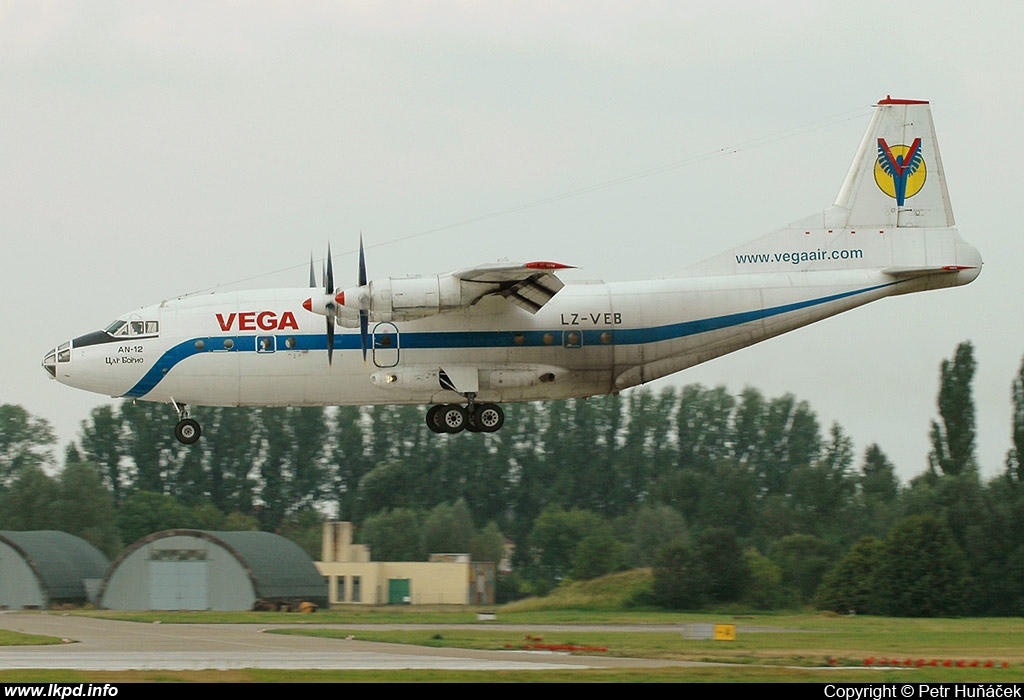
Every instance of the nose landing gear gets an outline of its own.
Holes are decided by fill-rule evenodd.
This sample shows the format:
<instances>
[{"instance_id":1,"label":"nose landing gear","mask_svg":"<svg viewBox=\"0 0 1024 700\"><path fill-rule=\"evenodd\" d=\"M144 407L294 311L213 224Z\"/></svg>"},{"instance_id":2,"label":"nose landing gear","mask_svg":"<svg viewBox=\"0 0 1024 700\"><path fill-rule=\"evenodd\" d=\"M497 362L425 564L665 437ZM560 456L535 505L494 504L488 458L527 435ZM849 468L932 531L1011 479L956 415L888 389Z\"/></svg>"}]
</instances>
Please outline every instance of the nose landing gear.
<instances>
[{"instance_id":1,"label":"nose landing gear","mask_svg":"<svg viewBox=\"0 0 1024 700\"><path fill-rule=\"evenodd\" d=\"M178 441L184 444L189 445L193 444L199 440L201 436L201 429L200 425L196 420L189 418L186 404L179 404L172 399L172 403L178 414L179 420L175 427L175 436Z\"/></svg>"}]
</instances>

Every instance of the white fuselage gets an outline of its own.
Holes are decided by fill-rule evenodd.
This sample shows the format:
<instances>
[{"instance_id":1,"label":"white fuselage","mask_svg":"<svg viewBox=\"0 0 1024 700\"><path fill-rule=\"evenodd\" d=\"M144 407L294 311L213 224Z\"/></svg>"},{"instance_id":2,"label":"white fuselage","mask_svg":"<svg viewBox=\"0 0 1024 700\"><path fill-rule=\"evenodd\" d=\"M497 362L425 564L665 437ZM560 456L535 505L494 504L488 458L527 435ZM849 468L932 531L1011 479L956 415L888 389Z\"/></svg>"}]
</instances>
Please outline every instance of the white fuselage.
<instances>
[{"instance_id":1,"label":"white fuselage","mask_svg":"<svg viewBox=\"0 0 1024 700\"><path fill-rule=\"evenodd\" d=\"M580 397L616 392L666 375L885 296L971 281L978 269L900 280L879 271L855 269L692 277L628 283L569 283L534 316L494 296L464 309L412 321L370 323L367 358L364 363L358 329L338 329L332 365L327 363L324 318L300 307L308 288L276 289L185 297L146 307L126 316L125 320L158 321L159 335L96 338L97 332L71 342L69 361L57 363L56 378L67 385L114 396L197 405L233 406L423 404L458 401L464 393L460 381L471 382L479 401L503 402ZM455 390L442 388L442 371L453 379Z\"/></svg>"}]
</instances>

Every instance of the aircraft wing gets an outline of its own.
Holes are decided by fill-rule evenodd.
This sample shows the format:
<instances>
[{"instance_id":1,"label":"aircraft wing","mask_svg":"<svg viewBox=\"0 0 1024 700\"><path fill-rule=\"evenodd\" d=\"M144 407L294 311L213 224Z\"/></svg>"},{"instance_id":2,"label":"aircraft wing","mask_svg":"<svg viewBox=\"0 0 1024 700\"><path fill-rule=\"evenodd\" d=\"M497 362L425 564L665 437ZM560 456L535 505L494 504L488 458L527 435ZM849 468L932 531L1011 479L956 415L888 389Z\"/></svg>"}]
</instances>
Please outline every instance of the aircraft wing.
<instances>
[{"instance_id":1,"label":"aircraft wing","mask_svg":"<svg viewBox=\"0 0 1024 700\"><path fill-rule=\"evenodd\" d=\"M546 261L537 261L526 263L492 263L455 271L450 275L464 283L480 283L480 294L471 302L474 303L484 296L493 295L503 296L511 303L533 314L537 313L554 295L564 287L564 283L553 273L557 270L571 269L572 266Z\"/></svg>"}]
</instances>

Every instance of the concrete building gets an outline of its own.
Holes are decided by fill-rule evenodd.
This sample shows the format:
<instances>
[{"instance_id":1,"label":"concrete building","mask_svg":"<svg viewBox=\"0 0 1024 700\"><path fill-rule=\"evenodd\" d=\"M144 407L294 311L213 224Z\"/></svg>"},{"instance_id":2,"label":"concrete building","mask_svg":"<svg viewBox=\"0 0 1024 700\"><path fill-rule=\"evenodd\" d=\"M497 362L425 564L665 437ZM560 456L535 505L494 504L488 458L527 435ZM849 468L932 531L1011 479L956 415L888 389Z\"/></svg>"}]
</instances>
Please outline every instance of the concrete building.
<instances>
[{"instance_id":1,"label":"concrete building","mask_svg":"<svg viewBox=\"0 0 1024 700\"><path fill-rule=\"evenodd\" d=\"M0 609L45 609L60 604L81 604L94 601L96 593L109 565L109 560L101 551L81 538L60 531L0 531Z\"/></svg>"},{"instance_id":2,"label":"concrete building","mask_svg":"<svg viewBox=\"0 0 1024 700\"><path fill-rule=\"evenodd\" d=\"M147 536L130 547L114 562L100 592L99 606L106 609L127 610L248 610L257 607L297 606L304 601L320 607L327 606L327 585L310 558L298 545L276 534L256 531L228 531L168 530Z\"/></svg>"},{"instance_id":3,"label":"concrete building","mask_svg":"<svg viewBox=\"0 0 1024 700\"><path fill-rule=\"evenodd\" d=\"M322 560L315 565L328 582L328 595L331 603L347 603L369 605L394 604L441 605L493 605L495 600L495 564L487 562L471 562L469 554L433 554L429 562L373 562L367 545L352 544L352 524L348 522L330 522L324 524L322 552Z\"/></svg>"}]
</instances>

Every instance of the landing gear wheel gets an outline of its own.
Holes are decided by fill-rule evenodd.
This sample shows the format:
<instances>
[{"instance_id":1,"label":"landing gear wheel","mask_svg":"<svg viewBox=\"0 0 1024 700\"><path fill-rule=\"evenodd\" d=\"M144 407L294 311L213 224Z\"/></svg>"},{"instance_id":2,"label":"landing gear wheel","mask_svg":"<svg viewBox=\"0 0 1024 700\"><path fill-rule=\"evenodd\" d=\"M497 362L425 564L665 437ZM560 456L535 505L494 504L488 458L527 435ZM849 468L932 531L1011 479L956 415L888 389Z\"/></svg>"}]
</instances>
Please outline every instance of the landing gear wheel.
<instances>
[{"instance_id":1,"label":"landing gear wheel","mask_svg":"<svg viewBox=\"0 0 1024 700\"><path fill-rule=\"evenodd\" d=\"M442 405L434 405L429 408L426 414L426 423L430 430L435 433L442 433L446 432L445 428L441 421L442 421L441 415L446 406Z\"/></svg>"},{"instance_id":2,"label":"landing gear wheel","mask_svg":"<svg viewBox=\"0 0 1024 700\"><path fill-rule=\"evenodd\" d=\"M443 407L440 416L440 421L444 428L445 432L452 434L460 432L465 428L468 422L468 414L465 408L457 404L451 404Z\"/></svg>"},{"instance_id":3,"label":"landing gear wheel","mask_svg":"<svg viewBox=\"0 0 1024 700\"><path fill-rule=\"evenodd\" d=\"M480 432L496 432L503 426L504 420L504 414L499 405L491 403L487 403L481 405L476 409L473 422Z\"/></svg>"},{"instance_id":4,"label":"landing gear wheel","mask_svg":"<svg viewBox=\"0 0 1024 700\"><path fill-rule=\"evenodd\" d=\"M188 445L193 444L199 440L201 435L201 428L198 422L193 419L185 418L178 422L175 427L175 435L179 442Z\"/></svg>"}]
</instances>

